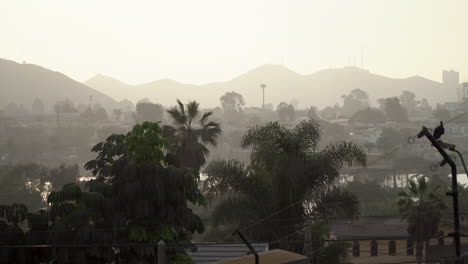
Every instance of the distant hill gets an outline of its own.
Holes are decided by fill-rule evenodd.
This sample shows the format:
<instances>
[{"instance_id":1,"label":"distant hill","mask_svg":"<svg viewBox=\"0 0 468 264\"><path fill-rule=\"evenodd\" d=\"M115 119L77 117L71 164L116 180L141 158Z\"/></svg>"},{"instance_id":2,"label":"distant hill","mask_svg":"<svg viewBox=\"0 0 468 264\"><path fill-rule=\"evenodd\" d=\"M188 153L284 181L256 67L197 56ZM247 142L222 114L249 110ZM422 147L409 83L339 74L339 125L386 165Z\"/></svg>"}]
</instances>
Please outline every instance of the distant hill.
<instances>
[{"instance_id":1,"label":"distant hill","mask_svg":"<svg viewBox=\"0 0 468 264\"><path fill-rule=\"evenodd\" d=\"M27 109L31 110L31 105L34 99L38 98L42 100L46 107L46 111L50 111L55 103L62 100L69 99L77 105L82 104L88 105L91 94L93 103L97 103L108 109L112 109L116 104L115 100L108 96L79 82L75 81L63 74L32 64L21 64L8 60L0 59L0 110L12 101L19 105L21 104Z\"/></svg>"},{"instance_id":2,"label":"distant hill","mask_svg":"<svg viewBox=\"0 0 468 264\"><path fill-rule=\"evenodd\" d=\"M359 88L368 92L373 103L379 98L400 95L403 90L413 91L419 99L425 97L431 104L455 100L455 91L444 91L441 83L417 76L400 79L389 78L371 73L365 70L354 67L349 67L323 70L309 75L301 75L281 65L264 65L247 72L229 81L199 85L184 84L171 80L162 80L139 85L131 85L125 84L110 77L100 76L95 77L84 83L89 86L113 96L117 99L127 98L135 102L143 98L148 98L153 101L167 106L174 105L176 97L182 100L194 99L198 101L205 107L220 106L219 98L227 91L235 91L242 94L248 106L260 106L262 102L262 92L260 88L261 83L267 83L265 101L276 106L282 101L289 102L294 99L298 100L301 107L318 106L320 108L342 102L341 96L348 93L355 88Z\"/></svg>"}]
</instances>

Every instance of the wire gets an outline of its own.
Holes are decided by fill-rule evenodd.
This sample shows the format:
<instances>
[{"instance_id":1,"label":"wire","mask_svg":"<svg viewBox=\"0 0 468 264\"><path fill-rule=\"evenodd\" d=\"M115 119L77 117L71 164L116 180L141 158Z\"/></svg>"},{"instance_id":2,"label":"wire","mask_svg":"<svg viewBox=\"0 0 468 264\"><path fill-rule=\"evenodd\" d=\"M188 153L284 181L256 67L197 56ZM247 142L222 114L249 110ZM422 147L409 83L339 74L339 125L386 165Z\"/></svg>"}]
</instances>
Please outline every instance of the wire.
<instances>
[{"instance_id":1,"label":"wire","mask_svg":"<svg viewBox=\"0 0 468 264\"><path fill-rule=\"evenodd\" d=\"M463 112L465 113L459 114L459 115L452 118L444 122L446 124L456 120L467 114L468 112Z\"/></svg>"},{"instance_id":2,"label":"wire","mask_svg":"<svg viewBox=\"0 0 468 264\"><path fill-rule=\"evenodd\" d=\"M452 151L457 153L459 156L462 162L465 172L468 178L468 171L463 157L462 153L461 153L457 150L456 149L452 150Z\"/></svg>"}]
</instances>

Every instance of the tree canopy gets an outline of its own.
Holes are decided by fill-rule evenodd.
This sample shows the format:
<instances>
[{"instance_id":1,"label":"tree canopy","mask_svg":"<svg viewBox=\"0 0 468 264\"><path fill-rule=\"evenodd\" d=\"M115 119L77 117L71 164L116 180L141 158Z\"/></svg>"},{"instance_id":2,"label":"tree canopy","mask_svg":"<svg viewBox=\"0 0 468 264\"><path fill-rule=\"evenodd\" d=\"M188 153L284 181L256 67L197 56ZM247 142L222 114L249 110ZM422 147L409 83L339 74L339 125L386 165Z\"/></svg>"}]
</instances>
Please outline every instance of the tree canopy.
<instances>
[{"instance_id":1,"label":"tree canopy","mask_svg":"<svg viewBox=\"0 0 468 264\"><path fill-rule=\"evenodd\" d=\"M206 112L202 114L199 110L199 103L192 101L185 105L179 100L177 100L178 106L172 107L167 111L172 119L174 126L163 126L163 136L170 144L169 152L172 154L170 158L175 166L183 168L191 168L196 170L200 170L201 166L205 164L205 158L209 152L208 145L216 146L218 137L222 131L218 122L210 121L211 112Z\"/></svg>"},{"instance_id":2,"label":"tree canopy","mask_svg":"<svg viewBox=\"0 0 468 264\"><path fill-rule=\"evenodd\" d=\"M357 122L367 124L380 124L385 123L386 119L385 114L380 110L374 108L370 108L370 107L365 109L357 111L350 119L349 121L353 123Z\"/></svg>"},{"instance_id":3,"label":"tree canopy","mask_svg":"<svg viewBox=\"0 0 468 264\"><path fill-rule=\"evenodd\" d=\"M209 198L217 197L213 214L214 225L226 224L231 225L239 225L249 237L255 240L275 240L298 229L298 225L303 224L306 217L318 218L323 217L347 217L352 218L358 214L357 201L354 196L342 188L334 187L333 183L339 175L340 169L348 165L366 165L366 155L362 148L351 143L343 142L329 145L319 150L318 145L321 135L320 125L315 121L302 121L291 130L276 122L255 126L249 129L243 137L241 144L243 148L252 150L250 165L235 160L225 161L214 161L204 170L208 177L205 186L204 190ZM260 225L250 226L255 222L268 217Z\"/></svg>"},{"instance_id":4,"label":"tree canopy","mask_svg":"<svg viewBox=\"0 0 468 264\"><path fill-rule=\"evenodd\" d=\"M396 97L392 97L388 98L382 98L378 100L379 103L386 116L389 121L400 122L408 122L408 112L400 103L399 99Z\"/></svg>"}]
</instances>

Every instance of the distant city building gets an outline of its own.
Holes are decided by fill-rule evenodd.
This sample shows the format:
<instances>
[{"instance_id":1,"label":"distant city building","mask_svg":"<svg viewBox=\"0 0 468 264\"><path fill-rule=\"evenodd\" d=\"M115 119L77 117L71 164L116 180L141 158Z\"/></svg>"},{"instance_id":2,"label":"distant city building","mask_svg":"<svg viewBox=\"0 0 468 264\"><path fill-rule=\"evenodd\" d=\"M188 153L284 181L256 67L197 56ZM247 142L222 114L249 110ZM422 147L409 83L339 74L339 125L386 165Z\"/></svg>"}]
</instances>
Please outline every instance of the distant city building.
<instances>
[{"instance_id":1,"label":"distant city building","mask_svg":"<svg viewBox=\"0 0 468 264\"><path fill-rule=\"evenodd\" d=\"M449 112L454 112L458 110L458 103L456 102L446 102L445 101L444 106Z\"/></svg>"},{"instance_id":2,"label":"distant city building","mask_svg":"<svg viewBox=\"0 0 468 264\"><path fill-rule=\"evenodd\" d=\"M460 99L465 100L463 99L468 98L468 82L463 82L461 85L461 94L462 98Z\"/></svg>"},{"instance_id":3,"label":"distant city building","mask_svg":"<svg viewBox=\"0 0 468 264\"><path fill-rule=\"evenodd\" d=\"M463 100L463 95L462 90L460 84L459 76L459 72L458 72L451 70L445 70L443 71L442 82L443 88L447 91L455 91L456 93L457 98L458 102Z\"/></svg>"}]
</instances>

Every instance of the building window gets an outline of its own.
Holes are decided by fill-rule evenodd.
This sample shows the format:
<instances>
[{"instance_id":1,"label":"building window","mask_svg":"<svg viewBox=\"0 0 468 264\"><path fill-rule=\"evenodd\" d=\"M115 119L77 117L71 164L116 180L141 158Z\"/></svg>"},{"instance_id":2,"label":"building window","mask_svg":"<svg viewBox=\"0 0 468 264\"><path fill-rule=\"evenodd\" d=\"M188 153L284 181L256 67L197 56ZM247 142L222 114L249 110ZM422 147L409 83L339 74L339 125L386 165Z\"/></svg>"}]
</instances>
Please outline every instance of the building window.
<instances>
[{"instance_id":1,"label":"building window","mask_svg":"<svg viewBox=\"0 0 468 264\"><path fill-rule=\"evenodd\" d=\"M413 240L409 239L408 241L407 239L407 255L409 256L413 256L414 254Z\"/></svg>"},{"instance_id":2,"label":"building window","mask_svg":"<svg viewBox=\"0 0 468 264\"><path fill-rule=\"evenodd\" d=\"M389 255L391 256L395 256L396 254L396 242L394 240L390 240L392 241L389 241Z\"/></svg>"},{"instance_id":3,"label":"building window","mask_svg":"<svg viewBox=\"0 0 468 264\"><path fill-rule=\"evenodd\" d=\"M371 242L370 249L371 256L377 256L378 254L377 255L378 249L378 245L376 240L372 240Z\"/></svg>"},{"instance_id":4,"label":"building window","mask_svg":"<svg viewBox=\"0 0 468 264\"><path fill-rule=\"evenodd\" d=\"M354 241L353 244L353 257L360 257L360 245L358 241Z\"/></svg>"}]
</instances>

